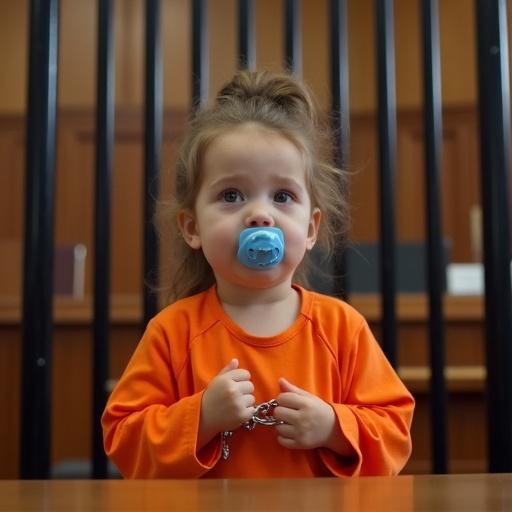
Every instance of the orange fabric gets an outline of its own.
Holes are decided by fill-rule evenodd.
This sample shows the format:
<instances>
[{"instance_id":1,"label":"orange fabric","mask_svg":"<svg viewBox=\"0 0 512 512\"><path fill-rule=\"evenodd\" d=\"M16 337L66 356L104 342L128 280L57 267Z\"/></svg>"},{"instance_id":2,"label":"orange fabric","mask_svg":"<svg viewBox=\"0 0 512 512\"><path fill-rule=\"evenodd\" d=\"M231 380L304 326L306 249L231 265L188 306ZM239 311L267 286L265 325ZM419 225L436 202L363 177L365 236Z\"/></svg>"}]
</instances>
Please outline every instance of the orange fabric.
<instances>
[{"instance_id":1,"label":"orange fabric","mask_svg":"<svg viewBox=\"0 0 512 512\"><path fill-rule=\"evenodd\" d=\"M255 337L245 332L225 314L212 287L208 291L179 301L160 312L151 322L109 400L102 419L105 450L126 478L256 477L298 477L396 474L402 469L411 452L410 426L415 402L386 359L361 315L346 303L296 287L301 295L301 311L293 325L283 333L270 337ZM196 448L202 393L213 377L235 356L240 362L240 367L250 370L257 404L279 395L278 378L282 376L331 404L337 415L339 425L358 455L347 461L329 449L291 450L278 445L276 429L258 425L251 431L239 428L229 441L231 453L228 461L221 458L220 434L197 454Z\"/></svg>"}]
</instances>

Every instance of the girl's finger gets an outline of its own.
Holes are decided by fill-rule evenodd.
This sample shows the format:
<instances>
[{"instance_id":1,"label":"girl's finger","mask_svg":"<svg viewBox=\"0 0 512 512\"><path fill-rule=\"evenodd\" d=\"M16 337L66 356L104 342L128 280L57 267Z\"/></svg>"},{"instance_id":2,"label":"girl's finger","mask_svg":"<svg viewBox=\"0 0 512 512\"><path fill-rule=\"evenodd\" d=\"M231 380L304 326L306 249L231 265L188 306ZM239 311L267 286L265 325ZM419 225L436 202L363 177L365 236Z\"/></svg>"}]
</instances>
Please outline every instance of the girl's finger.
<instances>
[{"instance_id":1,"label":"girl's finger","mask_svg":"<svg viewBox=\"0 0 512 512\"><path fill-rule=\"evenodd\" d=\"M279 444L280 444L285 447L291 449L299 449L301 448L298 444L294 439L278 436L277 441L278 439Z\"/></svg>"},{"instance_id":2,"label":"girl's finger","mask_svg":"<svg viewBox=\"0 0 512 512\"><path fill-rule=\"evenodd\" d=\"M238 359L234 358L223 368L222 368L218 374L219 375L226 373L235 369L238 368L239 363Z\"/></svg>"},{"instance_id":3,"label":"girl's finger","mask_svg":"<svg viewBox=\"0 0 512 512\"><path fill-rule=\"evenodd\" d=\"M233 380L237 382L245 381L249 381L251 379L251 375L249 371L245 369L235 369L230 372L229 377Z\"/></svg>"},{"instance_id":4,"label":"girl's finger","mask_svg":"<svg viewBox=\"0 0 512 512\"><path fill-rule=\"evenodd\" d=\"M237 383L237 387L241 394L252 394L254 391L254 384L249 380L245 380Z\"/></svg>"},{"instance_id":5,"label":"girl's finger","mask_svg":"<svg viewBox=\"0 0 512 512\"><path fill-rule=\"evenodd\" d=\"M278 425L275 427L279 435L279 436L291 439L295 439L295 427L291 425L285 424L281 424L283 425Z\"/></svg>"},{"instance_id":6,"label":"girl's finger","mask_svg":"<svg viewBox=\"0 0 512 512\"><path fill-rule=\"evenodd\" d=\"M278 395L277 400L280 405L290 409L293 409L297 410L303 407L305 401L305 397L291 392L285 392Z\"/></svg>"},{"instance_id":7,"label":"girl's finger","mask_svg":"<svg viewBox=\"0 0 512 512\"><path fill-rule=\"evenodd\" d=\"M242 403L244 407L250 407L253 412L254 412L255 397L251 394L245 394L240 398Z\"/></svg>"},{"instance_id":8,"label":"girl's finger","mask_svg":"<svg viewBox=\"0 0 512 512\"><path fill-rule=\"evenodd\" d=\"M274 409L273 414L275 418L286 423L291 424L295 424L297 419L298 411L294 409L290 409L290 408L280 405Z\"/></svg>"}]
</instances>

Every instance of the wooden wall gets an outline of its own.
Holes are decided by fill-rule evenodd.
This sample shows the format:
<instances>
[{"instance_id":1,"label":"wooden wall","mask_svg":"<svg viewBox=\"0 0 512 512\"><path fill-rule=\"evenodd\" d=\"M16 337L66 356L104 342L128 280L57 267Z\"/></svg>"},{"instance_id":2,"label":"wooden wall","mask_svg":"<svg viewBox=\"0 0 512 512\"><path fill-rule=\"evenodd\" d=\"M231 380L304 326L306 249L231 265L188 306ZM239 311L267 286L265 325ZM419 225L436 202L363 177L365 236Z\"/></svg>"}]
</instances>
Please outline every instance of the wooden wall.
<instances>
[{"instance_id":1,"label":"wooden wall","mask_svg":"<svg viewBox=\"0 0 512 512\"><path fill-rule=\"evenodd\" d=\"M59 71L59 113L56 227L57 243L85 242L91 255L92 226L93 146L94 103L95 99L96 3L79 0L61 0ZM443 208L445 233L453 242L453 260L470 261L474 256L471 250L469 209L479 203L477 168L478 160L475 109L476 86L473 0L447 0L440 3L440 21L445 132ZM116 103L118 108L114 179L113 288L121 292L136 290L140 281L140 260L137 251L127 252L140 236L141 173L142 149L140 142L143 93L143 3L139 0L115 0L116 58ZM24 166L23 143L27 68L28 0L0 0L0 68L3 72L0 93L0 258L14 261L14 272L1 271L0 293L16 293L23 220L22 206ZM400 240L420 240L424 238L421 91L421 61L419 0L395 0L397 95L399 109L397 227ZM375 116L374 0L349 0L350 93L353 139L352 148L354 239L375 240L377 232L377 156ZM172 146L181 130L190 99L190 0L162 0L165 126L167 136L162 166L166 171L172 167ZM311 86L325 109L329 104L328 0L303 0L304 78ZM236 0L208 1L208 16L211 96L236 68ZM281 69L283 32L282 1L258 0L256 4L257 67ZM125 253L134 255L128 262Z\"/></svg>"},{"instance_id":2,"label":"wooden wall","mask_svg":"<svg viewBox=\"0 0 512 512\"><path fill-rule=\"evenodd\" d=\"M88 251L86 267L86 294L91 291L92 275L94 186L94 120L92 111L61 109L58 118L58 142L56 178L55 233L57 245L84 243ZM135 293L141 289L141 276L143 131L141 112L119 110L116 120L112 207L112 286L114 293ZM452 241L452 260L462 262L472 260L469 217L471 207L479 203L478 182L478 149L475 112L471 109L451 108L445 111L443 187L443 227L445 236ZM20 286L23 227L24 125L21 115L11 114L0 116L0 161L7 162L0 175L0 274L3 278L0 293L11 295L18 293ZM422 117L420 112L411 110L399 113L396 213L398 240L415 241L425 239L425 197L423 154ZM354 114L352 121L352 182L353 240L378 240L378 160L376 153L375 117L368 114ZM185 112L169 111L165 117L165 131L162 163L163 197L167 193L176 146L179 142L185 119Z\"/></svg>"},{"instance_id":3,"label":"wooden wall","mask_svg":"<svg viewBox=\"0 0 512 512\"><path fill-rule=\"evenodd\" d=\"M64 107L93 107L95 95L94 71L96 56L96 1L61 0L59 68L59 104ZM470 105L475 103L476 93L474 13L474 0L443 0L440 4L440 29L442 58L443 100L446 105ZM3 76L0 85L0 112L23 112L26 99L28 20L28 0L0 0L0 66ZM185 108L190 102L190 0L162 0L162 17L164 76L164 104L170 108ZM139 0L115 0L116 38L116 103L122 107L141 106L143 96L143 3ZM349 26L350 92L351 107L355 111L374 111L376 105L375 82L374 0L348 0ZM397 99L399 108L420 107L422 98L421 38L418 0L395 0ZM303 30L304 78L310 84L324 106L329 104L328 0L303 0L302 26ZM231 76L236 66L236 0L209 0L208 14L210 69L210 89L211 95ZM283 32L282 0L257 0L256 5L257 65L261 68L280 69L282 62Z\"/></svg>"}]
</instances>

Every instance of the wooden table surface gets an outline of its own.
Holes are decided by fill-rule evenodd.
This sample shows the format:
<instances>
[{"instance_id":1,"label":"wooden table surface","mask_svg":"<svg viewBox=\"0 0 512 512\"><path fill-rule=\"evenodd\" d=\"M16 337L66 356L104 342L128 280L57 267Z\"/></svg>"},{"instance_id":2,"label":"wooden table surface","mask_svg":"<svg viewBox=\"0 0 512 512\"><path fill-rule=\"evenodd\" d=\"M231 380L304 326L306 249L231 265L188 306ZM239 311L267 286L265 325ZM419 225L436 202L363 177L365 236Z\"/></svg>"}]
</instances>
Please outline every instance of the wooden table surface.
<instances>
[{"instance_id":1,"label":"wooden table surface","mask_svg":"<svg viewBox=\"0 0 512 512\"><path fill-rule=\"evenodd\" d=\"M312 512L333 511L396 512L405 511L460 512L512 511L512 474L471 475L375 477L344 479L284 479L262 480L187 480L127 481L116 480L104 481L53 480L43 481L0 481L0 512L50 511L61 512L83 511L88 512L131 511L135 512L178 511L189 512L260 511L271 512L275 511Z\"/></svg>"}]
</instances>

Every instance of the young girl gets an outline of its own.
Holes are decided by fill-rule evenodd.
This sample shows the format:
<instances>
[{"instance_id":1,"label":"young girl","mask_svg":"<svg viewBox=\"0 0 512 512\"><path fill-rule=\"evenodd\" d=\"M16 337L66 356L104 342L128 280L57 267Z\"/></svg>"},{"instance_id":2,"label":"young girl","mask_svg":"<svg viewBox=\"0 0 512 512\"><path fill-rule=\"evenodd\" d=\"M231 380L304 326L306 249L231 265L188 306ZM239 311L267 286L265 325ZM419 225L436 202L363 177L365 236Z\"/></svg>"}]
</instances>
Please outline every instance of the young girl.
<instances>
[{"instance_id":1,"label":"young girl","mask_svg":"<svg viewBox=\"0 0 512 512\"><path fill-rule=\"evenodd\" d=\"M259 477L300 477L398 474L411 454L410 426L415 402L394 372L361 315L345 302L307 290L307 255L317 242L330 251L336 238L345 234L348 219L342 172L329 163L329 131L320 124L308 90L290 76L246 71L238 73L220 92L213 105L195 115L177 162L172 218L176 228L171 293L174 302L152 320L108 402L102 421L106 452L126 478Z\"/></svg>"}]
</instances>

